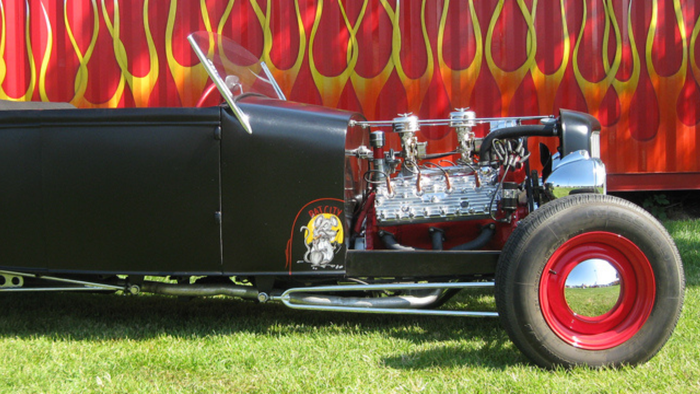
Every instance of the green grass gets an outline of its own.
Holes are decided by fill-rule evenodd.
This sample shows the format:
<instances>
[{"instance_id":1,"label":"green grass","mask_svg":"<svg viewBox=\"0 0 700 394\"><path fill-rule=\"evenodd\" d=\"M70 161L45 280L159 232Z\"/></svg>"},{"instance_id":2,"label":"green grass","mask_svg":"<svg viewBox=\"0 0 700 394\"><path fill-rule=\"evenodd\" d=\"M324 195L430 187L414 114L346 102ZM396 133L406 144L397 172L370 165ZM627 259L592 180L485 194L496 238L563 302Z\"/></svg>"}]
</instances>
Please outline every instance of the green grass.
<instances>
[{"instance_id":1,"label":"green grass","mask_svg":"<svg viewBox=\"0 0 700 394\"><path fill-rule=\"evenodd\" d=\"M292 311L278 304L257 305L251 302L218 298L187 301L161 296L140 296L132 297L89 294L3 294L0 315L0 392L81 393L85 392L150 393L160 392L333 393L366 393L561 392L634 392L683 393L700 391L700 221L667 222L684 260L687 277L686 304L678 328L662 351L646 365L618 370L591 370L579 368L568 371L546 371L531 365L509 340L496 319L479 319L362 315ZM462 294L450 307L477 304L478 308L493 309L493 298L478 292Z\"/></svg>"}]
</instances>

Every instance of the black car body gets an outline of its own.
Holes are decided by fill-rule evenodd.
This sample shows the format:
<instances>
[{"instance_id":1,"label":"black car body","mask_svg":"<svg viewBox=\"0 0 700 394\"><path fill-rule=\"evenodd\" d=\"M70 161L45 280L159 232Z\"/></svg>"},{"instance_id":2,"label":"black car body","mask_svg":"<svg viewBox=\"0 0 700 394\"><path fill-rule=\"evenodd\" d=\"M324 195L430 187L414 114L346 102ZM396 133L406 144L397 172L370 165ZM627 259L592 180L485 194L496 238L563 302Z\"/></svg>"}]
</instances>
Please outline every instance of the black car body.
<instances>
[{"instance_id":1,"label":"black car body","mask_svg":"<svg viewBox=\"0 0 700 394\"><path fill-rule=\"evenodd\" d=\"M424 121L405 113L390 121L367 122L361 114L286 101L265 66L235 44L215 34L195 33L189 39L225 100L221 105L201 108L75 109L61 105L4 103L0 118L0 234L5 241L0 249L1 291L96 291L149 292L176 295L230 295L261 301L280 301L293 308L359 312L501 317L513 341L538 365L620 365L644 362L660 349L671 333L680 313L684 283L681 261L668 233L650 216L629 203L605 195L605 169L599 157L600 124L590 115L564 110L557 116L484 119L465 109L455 110L449 118ZM457 311L438 307L462 288L495 286L498 312ZM431 154L417 137L419 127L448 126L458 134L455 150ZM529 169L528 137L551 137L560 143L555 155L542 148L543 174ZM589 314L573 295L583 291L601 311ZM599 301L595 289L617 288L614 300ZM476 137L478 125L488 125L488 135ZM389 149L388 139L401 144L400 150Z\"/></svg>"}]
</instances>

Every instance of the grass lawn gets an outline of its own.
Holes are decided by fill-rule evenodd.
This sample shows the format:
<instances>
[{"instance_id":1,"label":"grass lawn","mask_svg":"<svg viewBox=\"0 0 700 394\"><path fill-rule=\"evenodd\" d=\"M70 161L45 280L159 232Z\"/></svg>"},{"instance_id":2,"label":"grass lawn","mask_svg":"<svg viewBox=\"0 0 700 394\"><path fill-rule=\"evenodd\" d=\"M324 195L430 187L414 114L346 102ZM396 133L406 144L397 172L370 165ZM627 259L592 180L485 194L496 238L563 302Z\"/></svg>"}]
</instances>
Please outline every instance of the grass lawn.
<instances>
[{"instance_id":1,"label":"grass lawn","mask_svg":"<svg viewBox=\"0 0 700 394\"><path fill-rule=\"evenodd\" d=\"M646 365L618 370L596 370L546 371L531 365L509 340L497 319L481 319L362 315L294 311L277 304L257 305L251 302L220 298L198 299L187 302L174 298L144 295L133 297L91 294L3 294L0 315L0 392L82 393L86 392L151 393L161 392L330 393L388 393L421 392L450 393L479 392L572 392L644 392L673 393L700 392L700 221L678 221L666 223L678 246L686 268L687 288L684 312L674 335L660 353ZM458 307L465 303L493 309L493 296L474 292L461 295L447 307Z\"/></svg>"}]
</instances>

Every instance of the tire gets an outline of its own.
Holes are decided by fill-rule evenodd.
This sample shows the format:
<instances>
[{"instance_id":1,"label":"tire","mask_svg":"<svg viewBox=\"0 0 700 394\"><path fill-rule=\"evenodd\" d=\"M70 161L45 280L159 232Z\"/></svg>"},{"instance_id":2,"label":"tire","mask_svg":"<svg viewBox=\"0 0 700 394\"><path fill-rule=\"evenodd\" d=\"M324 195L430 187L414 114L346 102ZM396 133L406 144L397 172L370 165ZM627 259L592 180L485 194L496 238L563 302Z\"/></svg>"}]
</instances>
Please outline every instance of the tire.
<instances>
[{"instance_id":1,"label":"tire","mask_svg":"<svg viewBox=\"0 0 700 394\"><path fill-rule=\"evenodd\" d=\"M552 201L522 220L505 245L498 263L496 275L496 302L501 321L514 344L536 364L546 368L586 365L592 367L617 367L644 363L658 352L671 335L681 313L685 283L681 259L671 238L663 226L644 210L624 200L606 195L578 194ZM590 289L582 284L575 284L571 272L574 268L600 264L616 269L616 280L609 282L611 291L620 290L601 312L575 312L567 299L574 300L572 288ZM597 278L592 288L602 289Z\"/></svg>"}]
</instances>

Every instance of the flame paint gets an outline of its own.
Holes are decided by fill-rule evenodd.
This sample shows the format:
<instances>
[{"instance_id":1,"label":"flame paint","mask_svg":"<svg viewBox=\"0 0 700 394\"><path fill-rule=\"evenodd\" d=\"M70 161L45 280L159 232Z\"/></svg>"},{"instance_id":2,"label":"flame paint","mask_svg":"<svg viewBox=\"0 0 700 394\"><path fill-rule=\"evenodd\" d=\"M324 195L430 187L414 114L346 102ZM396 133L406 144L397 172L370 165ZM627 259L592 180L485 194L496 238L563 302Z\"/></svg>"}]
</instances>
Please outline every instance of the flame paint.
<instances>
[{"instance_id":1,"label":"flame paint","mask_svg":"<svg viewBox=\"0 0 700 394\"><path fill-rule=\"evenodd\" d=\"M553 111L555 103L554 104L555 96L549 92L555 92L563 79L570 60L571 48L570 38L568 28L566 21L566 10L564 0L560 0L559 5L559 9L561 16L561 21L562 35L561 39L562 49L562 57L560 65L557 70L549 74L542 71L536 61L532 62L530 71L532 75L533 81L537 90L538 106L541 112ZM532 15L531 21L535 23L538 1L534 0ZM534 41L537 46L537 39L533 36Z\"/></svg>"},{"instance_id":2,"label":"flame paint","mask_svg":"<svg viewBox=\"0 0 700 394\"><path fill-rule=\"evenodd\" d=\"M527 59L513 71L508 71L496 64L493 55L493 47L489 43L493 42L497 23L502 14L504 6L504 0L500 0L492 17L489 26L486 38L486 61L491 74L495 78L497 86L501 94L501 115L506 116L510 113L508 110L510 106L516 90L520 87L526 75L536 63L535 56L537 49L537 44L533 19L532 14L523 0L517 0L518 6L527 25L526 40L527 52Z\"/></svg>"},{"instance_id":3,"label":"flame paint","mask_svg":"<svg viewBox=\"0 0 700 394\"><path fill-rule=\"evenodd\" d=\"M33 95L36 83L36 67L31 43L30 14L29 2L25 0L26 18L24 31L26 50L30 72L30 80L25 93L17 96L13 96L5 91L2 86L7 77L7 64L5 60L7 39L8 35L7 28L7 22L4 1L0 0L0 9L2 20L2 38L0 38L0 55L3 59L0 68L0 98L15 101L30 101ZM14 79L11 76L10 80Z\"/></svg>"},{"instance_id":4,"label":"flame paint","mask_svg":"<svg viewBox=\"0 0 700 394\"><path fill-rule=\"evenodd\" d=\"M298 0L294 1L295 11L295 17L298 28L299 49L292 66L286 69L276 65L271 55L274 38L272 34L272 10L271 8L272 2L268 1L265 11L260 7L257 0L252 0L251 4L259 23L262 28L264 36L264 44L262 60L266 62L267 66L281 85L286 86L294 86L300 72L307 48L306 30L304 25Z\"/></svg>"},{"instance_id":5,"label":"flame paint","mask_svg":"<svg viewBox=\"0 0 700 394\"><path fill-rule=\"evenodd\" d=\"M447 26L447 18L450 5L450 0L445 0L443 7L438 34L437 45L437 53L439 68L443 81L446 81L444 85L448 96L452 98L456 107L468 107L473 92L474 82L477 78L482 66L483 58L483 39L478 17L475 9L473 0L468 1L470 20L475 42L475 53L470 65L462 69L454 69L448 66L444 56L445 34L445 30Z\"/></svg>"},{"instance_id":6,"label":"flame paint","mask_svg":"<svg viewBox=\"0 0 700 394\"><path fill-rule=\"evenodd\" d=\"M102 0L102 8L103 16L109 32L113 39L114 50L117 61L122 72L122 77L127 83L132 92L136 106L143 107L148 106L149 99L159 75L159 62L152 36L150 31L148 9L148 0L144 1L142 22L146 36L150 66L150 70L144 77L138 77L132 74L129 70L129 65L128 54L124 44L121 38L121 21L119 1L113 0L114 12L114 21L111 20L105 5L105 0ZM123 94L123 86L120 80L119 95Z\"/></svg>"},{"instance_id":7,"label":"flame paint","mask_svg":"<svg viewBox=\"0 0 700 394\"><path fill-rule=\"evenodd\" d=\"M316 37L319 31L319 27L323 13L323 0L318 0L317 10L312 29L309 44L309 64L315 85L319 90L323 99L323 104L327 106L333 107L337 106L344 88L353 72L358 60L358 46L356 38L357 30L361 22L366 10L367 3L364 3L361 11L355 26L352 25L346 13L341 0L338 1L340 10L345 27L349 34L349 41L346 52L346 66L340 74L332 76L323 75L317 68L314 52Z\"/></svg>"},{"instance_id":8,"label":"flame paint","mask_svg":"<svg viewBox=\"0 0 700 394\"><path fill-rule=\"evenodd\" d=\"M185 42L186 35L199 29L233 36L267 63L288 97L361 111L370 119L394 118L399 109L437 118L453 107L472 107L477 113L511 115L522 111L551 113L564 104L597 115L605 126L602 142L604 158L611 173L664 172L700 172L700 156L694 154L700 119L700 108L691 97L700 98L700 66L695 55L700 28L697 1L573 0L520 0L489 2L470 0L361 0L297 0L283 4L268 0L187 1L161 0L160 7L150 0L134 5L119 0L57 1L0 0L0 99L49 101L60 96L80 107L194 105L207 85L208 77ZM445 138L445 133L424 133L436 148L448 147L454 137ZM464 23L456 35L454 23ZM670 54L673 61L659 65Z\"/></svg>"},{"instance_id":9,"label":"flame paint","mask_svg":"<svg viewBox=\"0 0 700 394\"><path fill-rule=\"evenodd\" d=\"M89 82L89 75L87 65L90 61L94 52L99 31L99 23L96 0L91 0L92 8L94 14L92 27L93 31L87 50L83 53L78 44L69 21L67 7L68 0L64 0L64 22L69 40L79 61L79 67L75 77L74 86L73 90L74 94L71 104L81 107L94 107L99 105L89 102L84 98Z\"/></svg>"}]
</instances>

